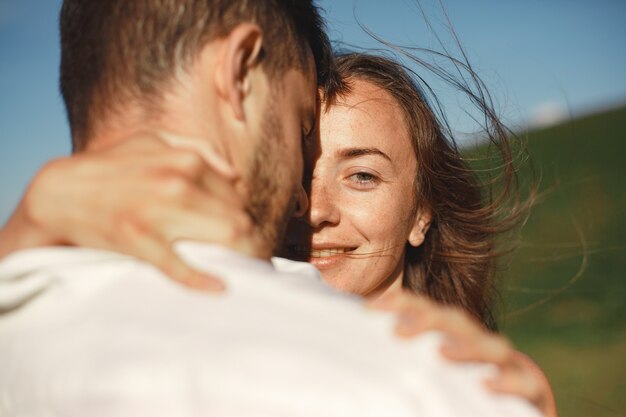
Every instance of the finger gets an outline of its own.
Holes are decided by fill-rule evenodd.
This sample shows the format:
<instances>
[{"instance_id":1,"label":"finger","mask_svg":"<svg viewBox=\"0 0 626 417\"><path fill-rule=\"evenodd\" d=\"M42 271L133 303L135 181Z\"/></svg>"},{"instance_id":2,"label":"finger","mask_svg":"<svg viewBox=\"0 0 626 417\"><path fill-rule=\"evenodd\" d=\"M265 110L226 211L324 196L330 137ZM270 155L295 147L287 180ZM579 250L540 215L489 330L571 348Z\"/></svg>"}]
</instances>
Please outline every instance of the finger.
<instances>
[{"instance_id":1,"label":"finger","mask_svg":"<svg viewBox=\"0 0 626 417\"><path fill-rule=\"evenodd\" d=\"M216 231L220 233L220 239L228 234L233 234L233 240L251 234L253 230L252 221L239 200L231 202L220 199L202 190L180 178L174 177L163 181L156 186L160 189L154 193L148 203L141 203L133 210L140 216L138 220L146 219L150 224L158 227L167 226L174 228L185 223L195 222L199 225L208 224ZM178 238L185 236L170 232L170 236ZM188 231L192 231L191 228L185 227Z\"/></svg>"},{"instance_id":2,"label":"finger","mask_svg":"<svg viewBox=\"0 0 626 417\"><path fill-rule=\"evenodd\" d=\"M243 210L225 204L192 187L184 191L170 190L168 193L181 194L175 198L167 194L162 201L152 199L145 203L140 203L125 214L127 218L120 218L118 221L141 224L146 233L157 235L162 240L171 244L180 239L194 240L211 243L218 243L250 255L255 253L254 249L257 245L253 240L254 229L249 215ZM178 204L176 198L181 199Z\"/></svg>"},{"instance_id":3,"label":"finger","mask_svg":"<svg viewBox=\"0 0 626 417\"><path fill-rule=\"evenodd\" d=\"M543 411L547 402L547 397L542 391L539 382L529 374L520 369L508 369L500 371L496 376L485 381L487 388L493 392L503 394L507 394L519 396L526 399Z\"/></svg>"},{"instance_id":4,"label":"finger","mask_svg":"<svg viewBox=\"0 0 626 417\"><path fill-rule=\"evenodd\" d=\"M455 337L447 337L441 347L441 353L447 358L456 361L470 361L492 363L501 367L512 367L514 364L512 360L514 350L506 338L495 335L485 333L479 336L467 335L462 339Z\"/></svg>"},{"instance_id":5,"label":"finger","mask_svg":"<svg viewBox=\"0 0 626 417\"><path fill-rule=\"evenodd\" d=\"M229 207L233 210L239 210L243 211L245 206L244 201L241 195L237 193L234 183L228 182L220 177L216 177L213 173L204 173L198 187L205 193L211 196L215 200L219 201L224 205Z\"/></svg>"},{"instance_id":6,"label":"finger","mask_svg":"<svg viewBox=\"0 0 626 417\"><path fill-rule=\"evenodd\" d=\"M75 241L92 246L88 239L102 235L109 240L109 248L124 247L125 241L120 238L116 230L130 224L139 225L143 232L163 241L171 246L176 240L187 239L222 244L250 255L254 253L248 240L253 232L252 222L247 214L235 204L229 204L203 192L180 175L171 175L150 182L150 187L144 187L143 183L121 183L115 193L102 193L98 203L87 210L78 210L71 218L73 224L84 222L83 227L72 226L64 235L69 236L71 241ZM109 228L101 228L93 224L93 216L102 219L109 219ZM96 228L96 233L86 233ZM110 209L120 207L116 210Z\"/></svg>"},{"instance_id":7,"label":"finger","mask_svg":"<svg viewBox=\"0 0 626 417\"><path fill-rule=\"evenodd\" d=\"M70 238L76 240L80 239L83 246L106 250L111 250L129 255L152 264L163 272L167 276L184 285L193 288L213 292L219 292L224 290L224 285L219 279L209 274L198 272L186 265L171 248L170 244L156 236L152 236L144 231L138 232L135 226L128 225L117 227L114 235L115 239L105 237L109 236L105 230L98 231L94 234ZM75 230L81 230L80 226Z\"/></svg>"},{"instance_id":8,"label":"finger","mask_svg":"<svg viewBox=\"0 0 626 417\"><path fill-rule=\"evenodd\" d=\"M168 242L157 238L147 233L139 226L135 223L128 222L120 228L119 232L123 235L127 244L124 252L152 264L162 271L165 275L186 286L191 288L198 289L210 292L221 292L225 288L223 282L216 277L196 271L185 264L171 248Z\"/></svg>"},{"instance_id":9,"label":"finger","mask_svg":"<svg viewBox=\"0 0 626 417\"><path fill-rule=\"evenodd\" d=\"M157 151L170 148L172 147L166 141L162 139L156 134L152 132L139 130L133 132L120 141L103 147L88 150L83 153L90 153L94 152L99 153L106 153L123 155L130 152L134 153L142 151Z\"/></svg>"},{"instance_id":10,"label":"finger","mask_svg":"<svg viewBox=\"0 0 626 417\"><path fill-rule=\"evenodd\" d=\"M91 177L96 181L106 184L111 182L111 176L120 173L124 173L125 185L135 187L139 193L142 188L148 188L148 183L153 190L167 189L171 182L178 182L173 186L177 190L183 189L184 182L188 180L189 185L194 184L210 194L216 200L220 200L232 207L243 208L243 201L234 188L236 178L225 176L211 167L199 153L194 150L174 148L157 138L144 136L131 139L129 144L124 144L127 148L123 154L111 152L103 158L102 152L95 152L87 153L75 158L74 169L81 178Z\"/></svg>"},{"instance_id":11,"label":"finger","mask_svg":"<svg viewBox=\"0 0 626 417\"><path fill-rule=\"evenodd\" d=\"M171 244L180 239L199 241L209 243L217 243L237 250L241 249L248 253L248 247L253 245L253 236L251 223L246 216L236 212L230 211L225 208L219 206L208 209L212 214L192 212L176 208L160 211L152 215L149 224L158 224L158 228L150 232L160 235L161 239Z\"/></svg>"},{"instance_id":12,"label":"finger","mask_svg":"<svg viewBox=\"0 0 626 417\"><path fill-rule=\"evenodd\" d=\"M167 190L168 185L172 185L176 191L184 191L186 186L194 185L211 197L214 202L236 209L244 209L243 198L236 192L233 180L217 173L195 152L183 150L170 150L153 156L147 161L150 165L144 169L147 175L141 177L146 181L150 181L157 192L161 189ZM154 171L158 172L157 177L150 174Z\"/></svg>"},{"instance_id":13,"label":"finger","mask_svg":"<svg viewBox=\"0 0 626 417\"><path fill-rule=\"evenodd\" d=\"M148 133L138 132L135 136L121 143L93 151L85 152L81 155L87 157L94 156L92 163L86 166L91 167L95 163L104 162L104 169L114 164L125 164L130 171L144 170L150 167L166 169L174 168L178 171L194 178L199 178L208 173L213 178L218 178L231 184L238 178L233 168L214 152L210 144L205 143L199 139L187 138L170 134L166 137L161 137ZM102 153L112 156L102 161Z\"/></svg>"},{"instance_id":14,"label":"finger","mask_svg":"<svg viewBox=\"0 0 626 417\"><path fill-rule=\"evenodd\" d=\"M396 330L398 334L404 337L410 337L422 332L432 330L440 330L448 335L462 340L470 336L479 334L484 331L478 323L464 312L457 309L444 306L433 303L424 302L419 305L403 305Z\"/></svg>"},{"instance_id":15,"label":"finger","mask_svg":"<svg viewBox=\"0 0 626 417\"><path fill-rule=\"evenodd\" d=\"M234 179L238 176L233 166L231 165L217 153L213 146L209 141L198 138L192 138L170 132L160 131L159 136L172 147L192 150L198 153L205 161L205 162L223 176Z\"/></svg>"}]
</instances>

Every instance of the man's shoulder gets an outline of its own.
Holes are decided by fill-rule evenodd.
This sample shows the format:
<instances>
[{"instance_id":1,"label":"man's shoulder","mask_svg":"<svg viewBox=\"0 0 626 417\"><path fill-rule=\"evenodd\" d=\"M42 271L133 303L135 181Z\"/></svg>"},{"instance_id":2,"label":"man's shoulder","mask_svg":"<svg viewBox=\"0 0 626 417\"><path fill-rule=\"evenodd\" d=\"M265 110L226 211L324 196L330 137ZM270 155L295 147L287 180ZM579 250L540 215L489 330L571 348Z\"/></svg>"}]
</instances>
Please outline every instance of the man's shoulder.
<instances>
[{"instance_id":1,"label":"man's shoulder","mask_svg":"<svg viewBox=\"0 0 626 417\"><path fill-rule=\"evenodd\" d=\"M176 248L192 266L222 276L228 284L225 295L198 293L175 284L144 263L105 252L58 249L20 254L0 265L0 269L17 282L28 282L30 277L48 277L51 281L37 292L32 280L29 294L12 314L0 314L0 367L8 371L0 375L0 386L16 379L43 381L43 392L60 379L71 385L77 401L100 396L104 392L127 407L154 405L154 415L183 415L190 401L209 413L235 409L248 410L238 415L253 415L252 410L278 406L290 415L322 415L330 409L352 410L343 415L410 415L419 410L427 415L453 415L456 399L475 415L533 415L522 413L493 414L502 408L486 399L478 380L459 368L444 364L437 353L438 335L426 335L414 341L401 342L392 337L392 317L365 309L356 299L329 291L321 282L276 271L270 263L248 258L219 247L196 246L192 244ZM33 404L32 389L21 390L13 385L11 396L20 404ZM313 412L306 414L302 404L309 404ZM98 380L97 384L84 384L84 380ZM440 410L443 414L428 414L428 410ZM214 408L216 404L224 404L224 410ZM20 362L29 366L9 367Z\"/></svg>"},{"instance_id":2,"label":"man's shoulder","mask_svg":"<svg viewBox=\"0 0 626 417\"><path fill-rule=\"evenodd\" d=\"M267 287L270 291L283 292L296 292L302 295L319 296L331 298L353 298L340 293L323 282L318 270L308 263L293 261L287 259L275 257L268 261L249 257L221 246L186 241L176 244L175 249L182 259L191 266L199 270L219 276L226 281L227 286L237 292L258 292L260 287Z\"/></svg>"},{"instance_id":3,"label":"man's shoulder","mask_svg":"<svg viewBox=\"0 0 626 417\"><path fill-rule=\"evenodd\" d=\"M61 246L52 246L50 247L43 247L20 250L8 255L0 260L0 277L7 279L12 277L50 268L65 267L72 265L76 265L89 263L130 260L133 258L113 252L95 249Z\"/></svg>"},{"instance_id":4,"label":"man's shoulder","mask_svg":"<svg viewBox=\"0 0 626 417\"><path fill-rule=\"evenodd\" d=\"M126 277L129 281L148 276L164 280L168 279L151 265L135 258L108 251L93 249L61 246L29 249L16 252L0 260L0 286L7 288L22 284L27 281L32 281L34 277L54 276L56 280L66 280L70 285L73 278L78 277L86 283L96 279L116 280L125 270L120 266L134 270L130 277ZM280 258L273 258L271 262L246 256L221 246L188 241L182 241L174 245L175 252L190 266L200 271L219 276L233 286L245 289L266 282L294 287L303 286L308 290L316 288L329 292L334 292L322 282L318 272L314 267L306 263L296 262Z\"/></svg>"},{"instance_id":5,"label":"man's shoulder","mask_svg":"<svg viewBox=\"0 0 626 417\"><path fill-rule=\"evenodd\" d=\"M313 267L280 259L278 269L271 262L248 257L223 247L192 242L179 242L174 248L184 261L194 268L222 279L227 287L226 293L209 297L205 293L189 290L170 279L153 266L137 259L106 251L65 247L55 247L25 250L7 257L0 264L0 308L5 314L13 310L36 306L35 310L48 308L53 316L77 306L84 309L106 308L107 303L120 307L123 302L128 302L127 315L135 315L136 300L142 300L145 309L165 310L183 314L195 308L199 311L217 311L226 307L221 303L215 304L214 300L228 300L228 307L234 311L249 312L267 305L272 305L279 309L293 308L301 313L317 308L333 311L353 308L354 301L345 302L345 298L352 298L338 293L322 282ZM90 307L85 305L86 298L92 300ZM294 300L298 300L297 306L292 306Z\"/></svg>"}]
</instances>

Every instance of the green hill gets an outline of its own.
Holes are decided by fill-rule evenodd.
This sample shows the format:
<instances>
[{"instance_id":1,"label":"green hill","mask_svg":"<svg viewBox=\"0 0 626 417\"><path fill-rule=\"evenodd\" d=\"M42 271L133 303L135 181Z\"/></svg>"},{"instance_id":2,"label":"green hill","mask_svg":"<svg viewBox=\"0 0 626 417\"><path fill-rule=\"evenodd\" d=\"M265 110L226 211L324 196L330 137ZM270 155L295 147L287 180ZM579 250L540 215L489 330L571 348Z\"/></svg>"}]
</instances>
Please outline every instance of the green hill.
<instances>
[{"instance_id":1,"label":"green hill","mask_svg":"<svg viewBox=\"0 0 626 417\"><path fill-rule=\"evenodd\" d=\"M626 107L619 109L574 120L561 125L527 134L528 147L540 186L541 196L521 233L522 241L509 269L502 274L500 290L505 308L501 320L501 327L517 346L536 360L547 373L554 386L561 417L588 416L626 416L626 117Z\"/></svg>"}]
</instances>

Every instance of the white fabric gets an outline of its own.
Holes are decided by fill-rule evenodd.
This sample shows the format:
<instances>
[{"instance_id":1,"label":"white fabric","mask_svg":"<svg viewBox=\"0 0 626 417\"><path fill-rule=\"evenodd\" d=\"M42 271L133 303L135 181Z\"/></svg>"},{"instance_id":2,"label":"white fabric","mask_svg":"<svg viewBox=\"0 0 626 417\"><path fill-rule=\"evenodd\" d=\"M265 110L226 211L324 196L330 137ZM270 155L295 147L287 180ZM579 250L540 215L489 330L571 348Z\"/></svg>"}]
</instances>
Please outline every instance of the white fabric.
<instances>
[{"instance_id":1,"label":"white fabric","mask_svg":"<svg viewBox=\"0 0 626 417\"><path fill-rule=\"evenodd\" d=\"M195 416L261 417L384 416L512 416L529 417L538 415L530 405L519 399L488 394L480 381L491 369L480 365L451 365L438 356L439 335L431 333L407 342L392 337L392 316L367 310L355 298L337 294L322 283L312 267L279 260L274 263L298 273L277 272L270 263L243 257L220 247L184 242L176 248L191 266L221 275L228 287L227 293L219 296L195 292L175 284L146 263L112 253L72 248L48 248L19 252L0 262L0 415L4 417Z\"/></svg>"}]
</instances>

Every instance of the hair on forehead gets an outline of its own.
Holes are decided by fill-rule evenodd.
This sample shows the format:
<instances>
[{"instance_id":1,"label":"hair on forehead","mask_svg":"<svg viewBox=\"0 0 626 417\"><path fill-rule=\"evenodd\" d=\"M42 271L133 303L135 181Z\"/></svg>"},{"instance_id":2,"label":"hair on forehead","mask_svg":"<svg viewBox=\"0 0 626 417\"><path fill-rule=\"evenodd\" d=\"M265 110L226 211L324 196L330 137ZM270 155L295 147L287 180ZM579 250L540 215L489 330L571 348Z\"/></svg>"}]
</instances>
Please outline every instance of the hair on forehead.
<instances>
[{"instance_id":1,"label":"hair on forehead","mask_svg":"<svg viewBox=\"0 0 626 417\"><path fill-rule=\"evenodd\" d=\"M108 0L104 1L82 0L64 0L60 18L61 46L61 91L65 102L72 133L74 150L83 148L97 121L116 110L118 103L135 100L148 106L158 106L159 99L172 81L176 72L190 64L208 42L227 35L237 25L246 22L257 24L263 32L262 66L270 78L277 83L281 73L290 68L310 71L312 54L320 85L324 85L332 74L331 49L318 8L312 0Z\"/></svg>"}]
</instances>

